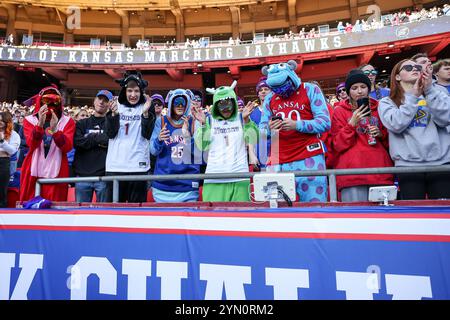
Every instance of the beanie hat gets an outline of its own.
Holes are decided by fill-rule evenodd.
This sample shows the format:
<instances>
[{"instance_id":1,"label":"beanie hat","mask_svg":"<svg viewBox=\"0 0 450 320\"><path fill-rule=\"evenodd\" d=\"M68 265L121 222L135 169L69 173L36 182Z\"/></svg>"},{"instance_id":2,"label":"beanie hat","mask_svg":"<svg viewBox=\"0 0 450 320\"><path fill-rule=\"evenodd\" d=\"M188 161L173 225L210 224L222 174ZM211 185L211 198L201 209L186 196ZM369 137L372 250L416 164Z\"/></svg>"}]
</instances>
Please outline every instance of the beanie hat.
<instances>
[{"instance_id":1,"label":"beanie hat","mask_svg":"<svg viewBox=\"0 0 450 320\"><path fill-rule=\"evenodd\" d=\"M341 82L336 88L336 94L338 95L340 90L343 88L345 89L345 82Z\"/></svg>"},{"instance_id":2,"label":"beanie hat","mask_svg":"<svg viewBox=\"0 0 450 320\"><path fill-rule=\"evenodd\" d=\"M259 79L259 81L256 86L256 92L260 92L258 91L263 87L268 87L269 89L269 87L266 81L267 79L268 78L264 76Z\"/></svg>"},{"instance_id":3,"label":"beanie hat","mask_svg":"<svg viewBox=\"0 0 450 320\"><path fill-rule=\"evenodd\" d=\"M357 83L362 83L366 84L370 92L371 84L370 79L365 75L363 71L358 69L352 69L347 76L345 83L345 87L348 94L350 90L351 86Z\"/></svg>"},{"instance_id":4,"label":"beanie hat","mask_svg":"<svg viewBox=\"0 0 450 320\"><path fill-rule=\"evenodd\" d=\"M161 104L164 108L165 104L165 102L163 96L159 94L153 94L151 97L152 101L153 101L157 100L161 102Z\"/></svg>"}]
</instances>

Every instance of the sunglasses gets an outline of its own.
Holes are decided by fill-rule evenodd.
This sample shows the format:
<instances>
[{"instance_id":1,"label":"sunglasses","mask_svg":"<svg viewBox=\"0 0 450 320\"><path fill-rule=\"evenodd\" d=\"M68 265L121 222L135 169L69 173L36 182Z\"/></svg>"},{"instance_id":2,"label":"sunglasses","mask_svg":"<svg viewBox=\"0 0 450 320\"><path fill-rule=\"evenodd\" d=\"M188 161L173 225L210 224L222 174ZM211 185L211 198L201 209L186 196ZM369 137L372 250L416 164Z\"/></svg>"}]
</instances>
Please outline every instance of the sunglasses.
<instances>
[{"instance_id":1,"label":"sunglasses","mask_svg":"<svg viewBox=\"0 0 450 320\"><path fill-rule=\"evenodd\" d=\"M53 94L46 94L48 95L43 95L41 99L42 104L53 105L59 105L61 102L61 98L59 95Z\"/></svg>"},{"instance_id":2,"label":"sunglasses","mask_svg":"<svg viewBox=\"0 0 450 320\"><path fill-rule=\"evenodd\" d=\"M219 101L219 103L217 105L220 110L226 110L230 109L230 111L233 107L233 102L230 100L221 100L223 101Z\"/></svg>"},{"instance_id":3,"label":"sunglasses","mask_svg":"<svg viewBox=\"0 0 450 320\"><path fill-rule=\"evenodd\" d=\"M369 71L364 71L364 74L368 76L369 75L375 75L375 76L379 73L375 70L369 70L371 71L367 70Z\"/></svg>"},{"instance_id":4,"label":"sunglasses","mask_svg":"<svg viewBox=\"0 0 450 320\"><path fill-rule=\"evenodd\" d=\"M195 97L191 100L198 102L201 102L202 100L203 99L199 96L193 96Z\"/></svg>"},{"instance_id":5,"label":"sunglasses","mask_svg":"<svg viewBox=\"0 0 450 320\"><path fill-rule=\"evenodd\" d=\"M420 72L421 70L422 72L422 65L417 64L415 65L405 65L402 67L401 67L399 71L406 70L404 71L410 72L414 69L415 69Z\"/></svg>"},{"instance_id":6,"label":"sunglasses","mask_svg":"<svg viewBox=\"0 0 450 320\"><path fill-rule=\"evenodd\" d=\"M181 97L176 97L174 100L173 105L176 106L180 106L180 105L184 107L186 106L186 102L185 98Z\"/></svg>"},{"instance_id":7,"label":"sunglasses","mask_svg":"<svg viewBox=\"0 0 450 320\"><path fill-rule=\"evenodd\" d=\"M343 88L339 90L338 91L339 94L343 92L346 92L346 90L347 89Z\"/></svg>"}]
</instances>

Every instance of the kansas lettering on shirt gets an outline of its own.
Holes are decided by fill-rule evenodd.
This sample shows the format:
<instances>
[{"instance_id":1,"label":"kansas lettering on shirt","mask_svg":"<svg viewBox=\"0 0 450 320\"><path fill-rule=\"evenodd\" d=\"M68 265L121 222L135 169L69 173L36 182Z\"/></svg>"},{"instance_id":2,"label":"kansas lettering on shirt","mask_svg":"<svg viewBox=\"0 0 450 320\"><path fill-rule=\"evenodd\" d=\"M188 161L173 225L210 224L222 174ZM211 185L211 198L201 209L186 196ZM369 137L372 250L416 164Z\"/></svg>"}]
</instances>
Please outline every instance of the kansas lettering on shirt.
<instances>
[{"instance_id":1,"label":"kansas lettering on shirt","mask_svg":"<svg viewBox=\"0 0 450 320\"><path fill-rule=\"evenodd\" d=\"M109 140L107 157L106 162L106 172L147 172L150 168L150 141L144 138L141 133L141 117L144 104L141 104L133 108L132 108L119 104L118 108L120 124L119 130L115 138Z\"/></svg>"},{"instance_id":2,"label":"kansas lettering on shirt","mask_svg":"<svg viewBox=\"0 0 450 320\"><path fill-rule=\"evenodd\" d=\"M240 130L240 127L238 126L234 127L224 128L216 128L218 127L213 128L213 133L216 134L226 134L230 133L237 132Z\"/></svg>"}]
</instances>

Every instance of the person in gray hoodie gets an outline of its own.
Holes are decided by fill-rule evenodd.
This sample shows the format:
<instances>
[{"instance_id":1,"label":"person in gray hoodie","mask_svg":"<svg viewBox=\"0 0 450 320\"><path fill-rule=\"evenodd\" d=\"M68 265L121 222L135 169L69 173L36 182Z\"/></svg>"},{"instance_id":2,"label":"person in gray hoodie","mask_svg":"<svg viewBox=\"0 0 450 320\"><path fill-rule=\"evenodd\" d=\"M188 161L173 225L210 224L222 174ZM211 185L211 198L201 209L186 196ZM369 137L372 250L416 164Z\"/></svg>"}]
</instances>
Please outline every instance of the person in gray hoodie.
<instances>
[{"instance_id":1,"label":"person in gray hoodie","mask_svg":"<svg viewBox=\"0 0 450 320\"><path fill-rule=\"evenodd\" d=\"M434 70L434 66L426 53L418 53L411 58L411 60L418 64L422 65L422 68L427 69L428 71L433 73L433 84L431 84L446 94L450 94L447 90L447 88L439 84L437 80L436 73ZM447 104L450 108L450 99L449 99L445 101L443 101Z\"/></svg>"},{"instance_id":2,"label":"person in gray hoodie","mask_svg":"<svg viewBox=\"0 0 450 320\"><path fill-rule=\"evenodd\" d=\"M449 96L444 93L433 85L431 71L414 62L413 60L405 59L395 65L391 74L391 95L380 100L378 109L381 121L389 132L389 148L391 157L397 166L436 166L450 163L450 134L445 127L450 125L450 117ZM401 194L402 199L431 199L450 198L450 172L448 173L412 173L398 175Z\"/></svg>"}]
</instances>

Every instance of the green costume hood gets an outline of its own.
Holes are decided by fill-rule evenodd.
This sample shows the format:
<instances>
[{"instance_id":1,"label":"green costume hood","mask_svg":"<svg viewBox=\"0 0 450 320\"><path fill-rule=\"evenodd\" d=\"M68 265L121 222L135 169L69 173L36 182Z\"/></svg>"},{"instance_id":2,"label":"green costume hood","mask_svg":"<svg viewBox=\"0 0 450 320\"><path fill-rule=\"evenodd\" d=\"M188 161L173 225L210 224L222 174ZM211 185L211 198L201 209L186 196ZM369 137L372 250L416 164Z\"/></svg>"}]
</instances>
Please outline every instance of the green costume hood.
<instances>
[{"instance_id":1,"label":"green costume hood","mask_svg":"<svg viewBox=\"0 0 450 320\"><path fill-rule=\"evenodd\" d=\"M217 104L219 101L228 99L233 100L234 110L229 120L234 120L238 114L238 110L237 97L234 89L238 83L234 80L231 86L222 86L216 89L212 88L207 88L206 91L208 93L213 94L213 105L210 111L213 118L216 119L223 120L223 118L218 111Z\"/></svg>"}]
</instances>

